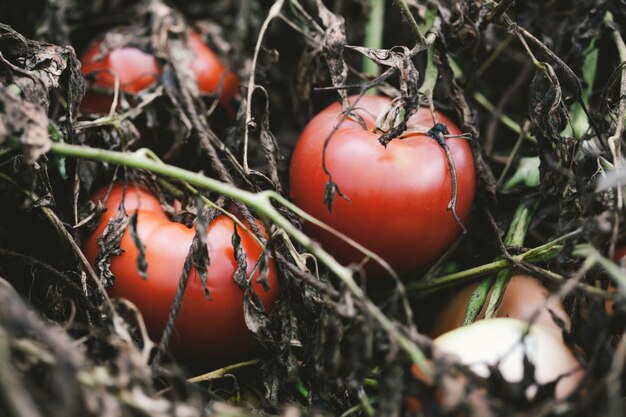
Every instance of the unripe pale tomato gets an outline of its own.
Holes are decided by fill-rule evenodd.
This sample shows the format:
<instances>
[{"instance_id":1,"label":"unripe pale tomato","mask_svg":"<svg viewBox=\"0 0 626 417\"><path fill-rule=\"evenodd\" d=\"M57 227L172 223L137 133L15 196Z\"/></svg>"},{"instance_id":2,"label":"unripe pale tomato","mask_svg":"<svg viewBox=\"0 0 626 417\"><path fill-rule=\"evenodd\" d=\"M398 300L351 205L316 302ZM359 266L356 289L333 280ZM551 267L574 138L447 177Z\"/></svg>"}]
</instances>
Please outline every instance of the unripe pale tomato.
<instances>
[{"instance_id":1,"label":"unripe pale tomato","mask_svg":"<svg viewBox=\"0 0 626 417\"><path fill-rule=\"evenodd\" d=\"M261 348L244 322L243 292L232 279L237 266L233 253L232 238L235 223L228 217L220 214L209 226L207 233L207 243L210 261L207 286L211 300L206 300L199 274L192 268L171 341L172 352L182 361L197 370L204 370L253 357ZM124 253L112 258L111 269L115 277L114 285L108 289L111 296L125 298L134 303L141 312L152 338L159 340L166 323L178 285L184 262L196 230L171 221L164 213L158 200L146 190L128 185L124 199L125 208L129 215L138 210L137 232L145 248L148 278L144 280L137 271L137 250L128 229L124 233L120 246ZM269 290L265 291L261 284L256 282L259 276L259 270L252 272L262 252L262 248L249 232L239 227L238 232L241 238L241 246L246 254L247 272L250 277L252 287L269 313L279 298L279 284L273 261L269 259ZM94 265L99 248L97 242L109 220L116 214L123 195L123 184L117 183L113 187L106 204L107 209L95 231L84 241L83 250L88 260ZM106 194L105 188L92 196L91 201L103 200Z\"/></svg>"},{"instance_id":2,"label":"unripe pale tomato","mask_svg":"<svg viewBox=\"0 0 626 417\"><path fill-rule=\"evenodd\" d=\"M443 147L425 133L435 125L430 110L422 108L408 120L409 131L390 142L385 149L378 141L381 132L376 130L376 119L389 108L391 100L385 97L366 95L359 100L355 111L365 122L366 128L350 117L340 124L326 148L326 165L339 189L350 201L336 196L331 213L324 204L325 186L328 180L322 166L322 157L325 140L341 119L341 107L337 102L323 110L309 122L300 136L292 157L290 169L290 196L300 208L378 254L400 273L408 272L433 261L444 252L460 232L461 228L448 208L452 195L451 175ZM448 138L447 142L457 171L458 187L457 211L462 220L466 220L472 204L475 187L475 172L472 152L466 138ZM305 224L305 230L341 262L359 262L364 256L342 241L312 224ZM443 114L437 113L438 121L446 125L451 135L460 135L461 131Z\"/></svg>"},{"instance_id":3,"label":"unripe pale tomato","mask_svg":"<svg viewBox=\"0 0 626 417\"><path fill-rule=\"evenodd\" d=\"M555 399L561 400L567 397L575 390L584 374L582 367L563 342L562 337L548 327L540 325L530 325L523 321L507 318L497 318L489 320L481 320L445 333L434 340L434 344L442 351L456 356L460 362L470 367L476 374L485 377L489 374L488 365L497 367L506 381L513 383L521 381L523 377L525 354L535 367L534 376L537 383L544 384L563 376L556 386ZM529 389L525 394L530 398L535 396L537 390Z\"/></svg>"},{"instance_id":4,"label":"unripe pale tomato","mask_svg":"<svg viewBox=\"0 0 626 417\"><path fill-rule=\"evenodd\" d=\"M94 85L100 89L113 90L115 83L114 73L119 78L121 90L128 93L137 93L155 83L161 74L161 70L155 57L135 47L129 46L114 49L103 55L101 53L102 41L97 41L92 45L81 59L81 70L84 75L93 75L95 80ZM188 45L194 56L190 66L197 80L199 90L207 94L221 92L219 100L230 116L234 116L235 108L232 99L238 95L238 78L223 65L219 58L203 41L198 33L190 32L188 38ZM81 104L82 110L100 113L107 113L112 105L112 94L92 91L88 91Z\"/></svg>"},{"instance_id":5,"label":"unripe pale tomato","mask_svg":"<svg viewBox=\"0 0 626 417\"><path fill-rule=\"evenodd\" d=\"M533 320L534 323L543 325L561 331L552 318L550 311L563 321L568 329L570 324L570 319L560 301L555 299L548 300L549 292L536 278L526 275L514 275L509 282L504 293L497 317L505 317L528 321ZM478 285L477 283L465 287L451 298L437 316L430 334L435 337L461 326L468 301ZM491 295L490 291L483 307L477 318L479 320L484 318L485 311Z\"/></svg>"}]
</instances>

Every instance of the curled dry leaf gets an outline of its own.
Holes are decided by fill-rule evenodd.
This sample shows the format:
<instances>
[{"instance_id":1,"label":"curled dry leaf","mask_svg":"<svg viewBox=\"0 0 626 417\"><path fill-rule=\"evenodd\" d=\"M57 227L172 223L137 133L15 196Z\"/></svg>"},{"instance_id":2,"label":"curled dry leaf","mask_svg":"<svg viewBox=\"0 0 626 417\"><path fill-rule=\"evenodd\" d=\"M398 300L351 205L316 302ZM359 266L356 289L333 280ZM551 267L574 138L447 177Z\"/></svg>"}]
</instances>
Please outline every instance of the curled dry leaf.
<instances>
[{"instance_id":1,"label":"curled dry leaf","mask_svg":"<svg viewBox=\"0 0 626 417\"><path fill-rule=\"evenodd\" d=\"M79 66L74 50L71 46L60 46L38 42L24 37L6 25L0 23L0 61L3 65L3 69L0 73L0 83L6 86L14 84L18 87L23 99L34 104L45 112L49 109L54 94L63 94L67 103L66 110L69 119L73 121L76 116L76 111L84 93L84 79L80 73Z\"/></svg>"},{"instance_id":2,"label":"curled dry leaf","mask_svg":"<svg viewBox=\"0 0 626 417\"><path fill-rule=\"evenodd\" d=\"M338 92L341 98L342 105L342 109L347 109L348 105L348 97L347 92L343 89L348 75L348 71L347 66L343 58L343 51L347 42L345 30L345 19L341 16L334 15L320 0L316 0L319 16L325 28L324 39L324 52L329 69L333 85L338 88Z\"/></svg>"},{"instance_id":3,"label":"curled dry leaf","mask_svg":"<svg viewBox=\"0 0 626 417\"><path fill-rule=\"evenodd\" d=\"M50 149L52 143L48 135L48 119L46 113L42 108L31 102L23 100L19 97L13 89L0 85L0 106L3 110L0 114L0 145L9 139L19 139L24 148L24 155L27 161L33 163L42 155Z\"/></svg>"}]
</instances>

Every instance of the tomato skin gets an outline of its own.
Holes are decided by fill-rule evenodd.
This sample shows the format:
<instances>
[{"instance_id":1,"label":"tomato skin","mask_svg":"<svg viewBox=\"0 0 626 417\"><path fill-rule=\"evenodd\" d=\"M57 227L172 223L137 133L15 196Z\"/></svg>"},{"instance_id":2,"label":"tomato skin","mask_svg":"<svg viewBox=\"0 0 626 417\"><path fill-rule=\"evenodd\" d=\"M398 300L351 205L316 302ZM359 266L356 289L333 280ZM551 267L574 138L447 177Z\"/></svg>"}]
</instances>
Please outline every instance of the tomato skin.
<instances>
[{"instance_id":1,"label":"tomato skin","mask_svg":"<svg viewBox=\"0 0 626 417\"><path fill-rule=\"evenodd\" d=\"M487 365L497 367L506 382L518 382L523 379L525 355L535 365L534 378L538 383L543 384L554 381L561 376L556 386L554 397L557 401L564 400L575 391L584 375L584 369L565 344L560 334L555 333L550 327L539 325L528 326L526 322L511 318L497 318L489 320L480 320L445 333L434 340L434 345L443 352L457 356L458 360L479 375L485 377L491 373ZM531 400L536 394L536 387L531 386L524 394Z\"/></svg>"},{"instance_id":2,"label":"tomato skin","mask_svg":"<svg viewBox=\"0 0 626 417\"><path fill-rule=\"evenodd\" d=\"M570 325L570 319L563 306L559 300L551 300L545 304L550 292L535 278L528 275L514 275L509 282L504 293L497 317L518 319L525 321L533 320L533 323L548 327L560 332L559 328L550 315L550 310L563 320L568 329ZM478 282L465 287L453 296L437 316L430 334L435 337L459 327L462 325L466 307L471 295L478 285ZM477 319L483 319L491 294L491 290Z\"/></svg>"},{"instance_id":3,"label":"tomato skin","mask_svg":"<svg viewBox=\"0 0 626 417\"><path fill-rule=\"evenodd\" d=\"M385 97L365 95L359 100L356 111L366 123L367 130L354 120L346 119L339 127L327 147L326 162L333 180L351 202L336 195L331 214L323 203L325 185L328 179L322 168L322 157L324 142L334 126L339 123L341 110L339 103L332 104L313 118L301 134L292 157L290 169L290 195L296 204L311 215L345 234L382 257L399 273L406 273L433 261L442 254L460 232L461 228L447 208L451 198L451 177L444 151L436 141L424 133L406 133L399 139L393 139L385 149L378 141L380 133L374 132L375 118L388 108L391 101ZM466 221L472 204L475 188L474 160L470 146L465 138L451 138L447 140L457 172L458 188L457 213ZM345 243L312 224L306 223L304 230L342 263L359 262L364 256ZM425 132L434 126L434 122L428 109L421 108L409 121L409 128ZM462 132L444 115L437 113L438 121L446 125L451 135L458 135Z\"/></svg>"},{"instance_id":4,"label":"tomato skin","mask_svg":"<svg viewBox=\"0 0 626 417\"><path fill-rule=\"evenodd\" d=\"M205 93L211 93L221 91L219 102L227 111L230 117L234 117L236 109L232 99L238 95L239 80L236 75L228 70L223 64L219 58L204 42L198 33L191 32L188 39L190 48L196 55L192 61L190 66L197 79L199 90Z\"/></svg>"},{"instance_id":5,"label":"tomato skin","mask_svg":"<svg viewBox=\"0 0 626 417\"><path fill-rule=\"evenodd\" d=\"M182 361L194 369L203 371L253 357L261 347L245 325L243 309L243 293L232 279L237 266L232 248L233 221L225 215L219 215L209 226L207 233L207 243L210 261L207 286L210 293L210 301L206 300L199 274L192 268L187 286L171 340L171 351ZM164 213L157 199L145 190L128 185L124 202L129 215L138 209L137 232L146 249L148 280L141 278L137 270L137 250L127 229L119 246L125 251L112 259L111 270L116 278L113 286L108 289L111 296L126 298L135 304L142 313L151 337L156 340L160 339L168 317L184 263L195 233L195 229L170 221ZM114 186L106 205L108 209L97 228L84 242L83 249L88 260L94 265L98 250L97 241L108 221L117 211L122 195L123 186L119 183ZM269 290L265 291L260 283L256 283L259 271L252 276L252 287L269 313L278 300L280 291L274 263L269 259ZM248 231L238 228L241 239L241 244L247 255L247 273L251 273L262 252L261 248ZM104 197L106 190L101 190L91 198L96 202Z\"/></svg>"},{"instance_id":6,"label":"tomato skin","mask_svg":"<svg viewBox=\"0 0 626 417\"><path fill-rule=\"evenodd\" d=\"M94 85L102 89L113 90L115 83L114 73L119 77L121 90L128 93L137 93L155 83L161 74L161 70L154 55L145 52L135 47L128 46L115 49L102 56L100 52L102 41L96 41L88 50L81 59L81 71L85 76L93 74L95 80ZM238 95L238 78L226 68L219 58L204 42L199 34L191 31L188 36L188 46L194 54L190 67L196 77L200 91L208 94L221 91L219 102L227 111L230 117L233 117L236 109L232 99ZM93 91L88 91L81 104L81 110L99 113L108 113L112 103L112 95Z\"/></svg>"}]
</instances>

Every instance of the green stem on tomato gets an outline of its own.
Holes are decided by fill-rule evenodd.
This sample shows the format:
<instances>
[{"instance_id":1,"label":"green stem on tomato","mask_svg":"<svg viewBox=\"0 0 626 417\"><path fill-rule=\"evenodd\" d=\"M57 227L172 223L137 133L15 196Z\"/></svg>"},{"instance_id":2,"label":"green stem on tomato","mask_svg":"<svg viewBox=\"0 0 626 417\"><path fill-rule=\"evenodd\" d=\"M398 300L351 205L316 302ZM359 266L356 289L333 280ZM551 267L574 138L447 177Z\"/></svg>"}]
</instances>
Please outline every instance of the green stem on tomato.
<instances>
[{"instance_id":1,"label":"green stem on tomato","mask_svg":"<svg viewBox=\"0 0 626 417\"><path fill-rule=\"evenodd\" d=\"M485 318L493 317L497 312L512 272L510 268L499 271L496 276L485 278L477 288L473 292L468 302L463 321L463 325L471 324L475 321L483 307L491 289L491 295L487 307ZM534 203L529 206L525 201L518 206L503 242L507 246L522 246L536 208L538 204Z\"/></svg>"},{"instance_id":2,"label":"green stem on tomato","mask_svg":"<svg viewBox=\"0 0 626 417\"><path fill-rule=\"evenodd\" d=\"M286 201L283 197L272 191L265 191L258 193L249 192L198 173L156 161L149 157L149 150L141 149L131 153L126 153L63 143L53 143L49 152L58 155L88 159L143 170L169 178L180 180L201 188L213 191L246 204L259 216L267 219L287 233L296 241L308 250L331 271L337 276L355 299L361 302L364 309L390 337L426 375L433 377L432 364L429 363L421 349L392 322L367 296L364 291L353 278L353 270L342 265L333 257L299 229L293 225L273 206L272 202ZM295 215L305 215L304 211L292 206ZM13 142L11 144L18 147L22 144Z\"/></svg>"}]
</instances>

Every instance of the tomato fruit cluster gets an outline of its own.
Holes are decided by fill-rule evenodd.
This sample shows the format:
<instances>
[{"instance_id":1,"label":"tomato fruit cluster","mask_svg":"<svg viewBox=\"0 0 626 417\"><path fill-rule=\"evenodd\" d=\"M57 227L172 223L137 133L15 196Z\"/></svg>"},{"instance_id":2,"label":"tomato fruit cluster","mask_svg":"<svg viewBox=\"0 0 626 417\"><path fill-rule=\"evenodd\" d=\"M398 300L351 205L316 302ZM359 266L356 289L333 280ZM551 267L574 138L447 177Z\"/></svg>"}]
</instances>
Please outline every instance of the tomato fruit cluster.
<instances>
[{"instance_id":1,"label":"tomato fruit cluster","mask_svg":"<svg viewBox=\"0 0 626 417\"><path fill-rule=\"evenodd\" d=\"M81 70L84 75L95 77L92 86L104 91L88 91L81 104L82 110L100 113L107 113L112 105L112 94L105 91L112 91L115 85L115 77L119 77L120 89L127 93L137 93L150 86L156 82L161 73L161 69L155 56L136 47L128 46L113 49L103 54L102 49L103 45L102 41L96 41L81 58ZM196 78L199 90L208 94L220 92L220 103L232 117L235 110L233 100L238 94L238 78L226 68L219 58L203 41L198 33L191 31L188 35L188 46L194 55L190 67Z\"/></svg>"},{"instance_id":2,"label":"tomato fruit cluster","mask_svg":"<svg viewBox=\"0 0 626 417\"><path fill-rule=\"evenodd\" d=\"M172 221L165 214L158 199L144 189L128 185L124 193L124 185L116 182L106 200L107 211L103 215L97 228L84 242L83 249L88 260L94 265L99 250L98 241L109 221L117 212L123 198L125 209L129 215L137 211L137 234L145 246L148 278L143 280L137 269L137 249L127 228L119 245L123 253L112 258L111 270L115 277L114 285L109 288L110 296L126 298L135 304L142 313L150 334L154 339L159 340L166 323L178 285L184 262L195 234L195 229ZM235 223L225 215L219 215L209 226L206 237L210 261L207 286L211 300L206 300L199 274L192 268L171 341L173 353L184 362L193 364L194 368L204 370L256 356L260 348L253 335L246 326L244 319L244 293L232 279L238 263L234 259L232 239ZM252 287L269 313L279 298L279 284L273 261L269 260L268 291L258 282L259 270L255 266L263 250L250 232L238 226L242 249L246 252L247 271ZM95 202L104 200L107 193L106 188L92 195L91 200Z\"/></svg>"}]
</instances>

